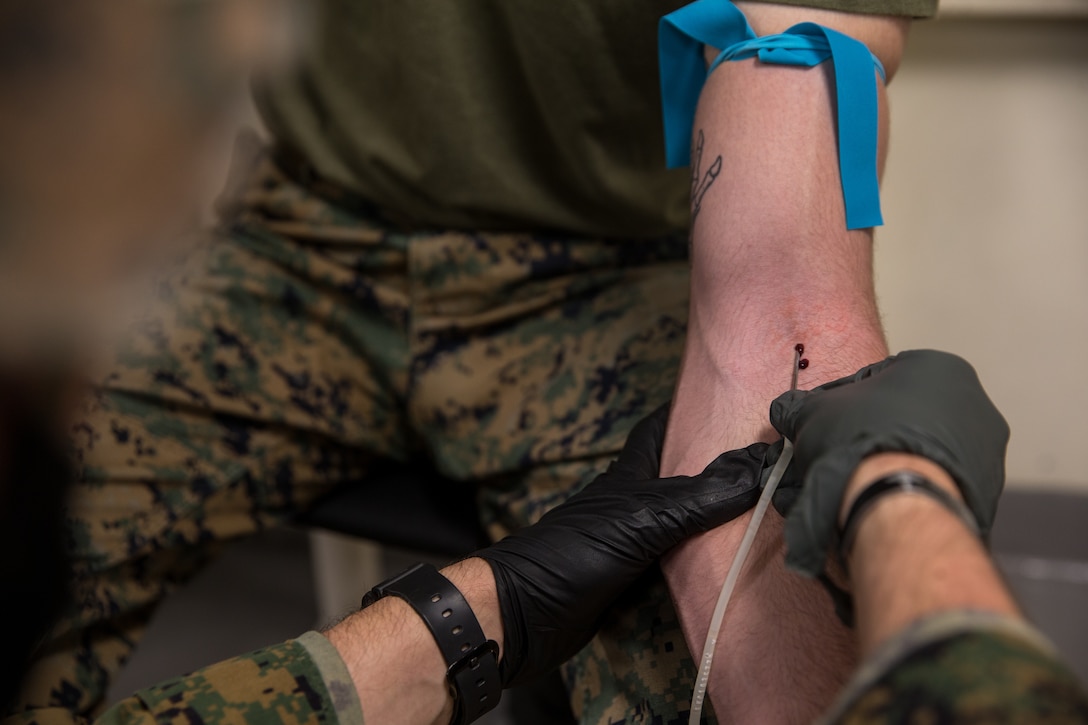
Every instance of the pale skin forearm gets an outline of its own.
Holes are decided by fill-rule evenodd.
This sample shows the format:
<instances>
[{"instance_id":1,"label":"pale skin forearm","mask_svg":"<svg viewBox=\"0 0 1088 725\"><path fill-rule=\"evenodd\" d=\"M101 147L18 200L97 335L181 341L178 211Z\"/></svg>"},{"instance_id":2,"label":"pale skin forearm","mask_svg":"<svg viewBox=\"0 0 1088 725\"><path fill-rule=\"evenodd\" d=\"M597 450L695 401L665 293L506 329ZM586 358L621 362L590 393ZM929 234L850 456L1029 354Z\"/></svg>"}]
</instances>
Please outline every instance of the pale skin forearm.
<instances>
[{"instance_id":1,"label":"pale skin forearm","mask_svg":"<svg viewBox=\"0 0 1088 725\"><path fill-rule=\"evenodd\" d=\"M788 385L794 344L804 342L811 365L800 374L800 388L810 387L848 373L887 354L874 299L872 275L872 230L847 231L845 227L828 64L809 70L748 61L725 63L710 76L702 95L694 128L693 187L697 189L692 234L692 297L687 346L663 465L695 474L728 443L749 443L753 432L773 439L766 413L769 402ZM758 34L777 32L802 19L811 19L870 41L892 75L897 66L905 31L905 21L738 2ZM886 95L880 90L880 167L886 155L888 118ZM700 402L707 415L699 418L689 412ZM734 429L742 429L747 436L729 440ZM711 180L707 175L716 165L721 171ZM722 396L722 402L707 399L707 395Z\"/></svg>"},{"instance_id":2,"label":"pale skin forearm","mask_svg":"<svg viewBox=\"0 0 1088 725\"><path fill-rule=\"evenodd\" d=\"M850 579L856 610L858 643L864 657L914 622L942 612L965 609L1021 618L1019 610L978 538L955 515L928 496L895 494L881 497L861 519L849 560ZM840 513L841 524L855 497L873 482L895 471L911 471L922 475L957 499L961 497L952 479L939 466L923 458L902 454L880 454L864 460L850 480Z\"/></svg>"},{"instance_id":3,"label":"pale skin forearm","mask_svg":"<svg viewBox=\"0 0 1088 725\"><path fill-rule=\"evenodd\" d=\"M434 638L421 618L407 603L396 597L386 597L366 609L351 615L325 633L342 657L356 686L363 712L368 722L414 725L446 725L453 715L453 704L446 681L446 666ZM459 589L476 615L486 637L496 641L502 649L502 625L494 576L488 563L478 558L470 558L446 568L440 572Z\"/></svg>"},{"instance_id":4,"label":"pale skin forearm","mask_svg":"<svg viewBox=\"0 0 1088 725\"><path fill-rule=\"evenodd\" d=\"M692 295L688 338L663 457L662 475L697 473L721 451L776 437L767 420L769 402L789 386L794 346L803 342L810 365L800 373L799 387L808 388L850 373L887 355L873 293L871 230L846 231L827 65L809 70L760 64L753 60L723 64L707 81L696 117L694 137L704 139L696 187L702 187L692 233ZM716 710L724 720L740 722L807 722L824 709L849 674L854 660L854 646L819 585L784 570L781 520L773 511L768 516L725 617L709 691ZM663 563L690 649L699 656L716 595L750 517L745 517L682 546ZM776 33L795 23L810 19L867 41L894 74L905 36L906 21L739 2L758 34ZM880 159L884 159L887 136L887 100L882 89ZM722 169L708 188L702 179L720 155ZM773 696L784 690L797 694L790 699Z\"/></svg>"}]
</instances>

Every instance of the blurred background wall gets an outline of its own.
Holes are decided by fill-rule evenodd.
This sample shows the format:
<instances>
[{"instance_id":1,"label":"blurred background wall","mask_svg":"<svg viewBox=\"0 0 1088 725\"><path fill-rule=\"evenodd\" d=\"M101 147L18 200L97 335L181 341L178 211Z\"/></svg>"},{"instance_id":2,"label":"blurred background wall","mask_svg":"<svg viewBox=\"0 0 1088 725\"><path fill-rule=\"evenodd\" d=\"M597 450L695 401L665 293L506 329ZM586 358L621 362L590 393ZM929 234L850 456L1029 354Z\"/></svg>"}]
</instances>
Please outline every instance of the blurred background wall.
<instances>
[{"instance_id":1,"label":"blurred background wall","mask_svg":"<svg viewBox=\"0 0 1088 725\"><path fill-rule=\"evenodd\" d=\"M1080 457L1088 442L1088 183L1088 0L942 0L942 17L936 22L915 23L902 69L890 87L893 120L890 157L884 188L886 226L877 233L877 288L892 348L935 347L957 352L972 361L1013 429L1008 469L1010 486L1088 491L1088 472Z\"/></svg>"}]
</instances>

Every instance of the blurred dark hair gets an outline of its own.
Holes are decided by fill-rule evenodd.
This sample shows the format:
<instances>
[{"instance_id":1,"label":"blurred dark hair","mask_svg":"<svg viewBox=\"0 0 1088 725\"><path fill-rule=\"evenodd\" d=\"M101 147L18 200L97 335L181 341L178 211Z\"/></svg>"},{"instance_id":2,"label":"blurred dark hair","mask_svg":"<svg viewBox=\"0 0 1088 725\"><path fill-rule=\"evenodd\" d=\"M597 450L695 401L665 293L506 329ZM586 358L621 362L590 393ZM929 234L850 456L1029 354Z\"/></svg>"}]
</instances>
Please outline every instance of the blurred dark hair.
<instances>
[{"instance_id":1,"label":"blurred dark hair","mask_svg":"<svg viewBox=\"0 0 1088 725\"><path fill-rule=\"evenodd\" d=\"M0 82L21 79L25 73L39 74L58 64L76 61L80 46L79 22L86 13L77 12L73 18L72 10L78 10L56 0L5 0L0 6Z\"/></svg>"},{"instance_id":2,"label":"blurred dark hair","mask_svg":"<svg viewBox=\"0 0 1088 725\"><path fill-rule=\"evenodd\" d=\"M0 650L0 705L6 715L17 694L34 650L49 632L66 601L71 573L65 541L65 498L74 471L59 422L51 416L56 406L43 405L21 387L18 381L0 379L0 598L5 614L4 645Z\"/></svg>"}]
</instances>

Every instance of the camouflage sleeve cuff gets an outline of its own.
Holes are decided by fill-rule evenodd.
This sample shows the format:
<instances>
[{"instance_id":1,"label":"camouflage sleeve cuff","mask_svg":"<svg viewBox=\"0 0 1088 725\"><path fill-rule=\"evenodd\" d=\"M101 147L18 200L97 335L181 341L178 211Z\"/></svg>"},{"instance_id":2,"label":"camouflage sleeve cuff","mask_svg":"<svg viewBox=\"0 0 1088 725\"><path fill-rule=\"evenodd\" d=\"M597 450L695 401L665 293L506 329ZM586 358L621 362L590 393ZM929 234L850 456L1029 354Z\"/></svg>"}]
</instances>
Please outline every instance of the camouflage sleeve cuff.
<instances>
[{"instance_id":1,"label":"camouflage sleeve cuff","mask_svg":"<svg viewBox=\"0 0 1088 725\"><path fill-rule=\"evenodd\" d=\"M308 632L296 639L306 650L317 669L332 699L333 706L337 714L339 725L363 725L364 719L357 691L348 669L339 652L325 636L317 632Z\"/></svg>"},{"instance_id":2,"label":"camouflage sleeve cuff","mask_svg":"<svg viewBox=\"0 0 1088 725\"><path fill-rule=\"evenodd\" d=\"M138 725L142 723L183 722L217 725L240 722L289 722L298 725L363 725L361 707L343 661L327 639L314 631L297 639L258 650L161 683L143 690L113 706L96 721L95 725Z\"/></svg>"},{"instance_id":3,"label":"camouflage sleeve cuff","mask_svg":"<svg viewBox=\"0 0 1088 725\"><path fill-rule=\"evenodd\" d=\"M1009 714L1009 721L1031 721L1042 712L1070 712L1075 717L1088 717L1088 698L1068 667L1060 660L1054 648L1037 630L1023 622L987 612L955 611L924 619L878 649L858 670L827 715L819 723L866 723L913 722L916 718L960 722L995 711Z\"/></svg>"}]
</instances>

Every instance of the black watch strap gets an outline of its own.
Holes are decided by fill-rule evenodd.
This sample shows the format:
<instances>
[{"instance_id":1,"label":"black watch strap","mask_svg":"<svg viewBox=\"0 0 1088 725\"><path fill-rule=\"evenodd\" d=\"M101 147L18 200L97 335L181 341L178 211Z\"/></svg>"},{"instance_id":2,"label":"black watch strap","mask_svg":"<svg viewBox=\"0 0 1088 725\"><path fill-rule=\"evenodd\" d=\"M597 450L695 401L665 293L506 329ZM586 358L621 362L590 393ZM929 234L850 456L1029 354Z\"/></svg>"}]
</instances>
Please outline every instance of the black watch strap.
<instances>
[{"instance_id":1,"label":"black watch strap","mask_svg":"<svg viewBox=\"0 0 1088 725\"><path fill-rule=\"evenodd\" d=\"M477 619L461 592L431 565L419 563L405 571L379 584L364 596L362 604L363 609L386 596L393 595L405 600L427 624L447 665L447 680L454 698L454 713L450 725L467 725L495 707L501 697L502 685L498 665L498 645L492 640L486 639Z\"/></svg>"},{"instance_id":2,"label":"black watch strap","mask_svg":"<svg viewBox=\"0 0 1088 725\"><path fill-rule=\"evenodd\" d=\"M845 562L853 546L860 523L864 516L882 496L894 493L907 493L924 495L938 502L961 519L967 528L975 534L979 536L979 528L974 516L965 504L952 496L925 477L911 471L899 471L883 477L872 483L861 492L853 502L840 532L840 555Z\"/></svg>"}]
</instances>

